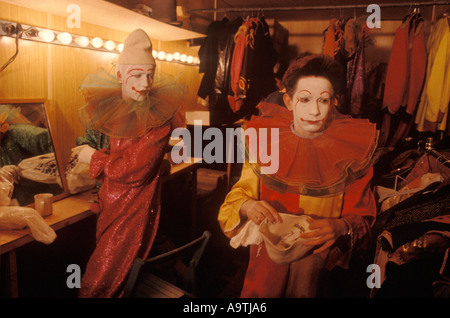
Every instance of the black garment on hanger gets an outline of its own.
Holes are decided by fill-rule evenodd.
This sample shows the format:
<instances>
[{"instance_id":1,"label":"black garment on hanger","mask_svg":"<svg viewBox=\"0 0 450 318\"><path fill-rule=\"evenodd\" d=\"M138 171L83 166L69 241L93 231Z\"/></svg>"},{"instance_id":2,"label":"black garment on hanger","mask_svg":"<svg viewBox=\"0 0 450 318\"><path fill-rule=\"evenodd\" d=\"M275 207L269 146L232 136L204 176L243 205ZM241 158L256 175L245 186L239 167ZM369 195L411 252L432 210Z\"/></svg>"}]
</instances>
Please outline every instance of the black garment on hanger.
<instances>
[{"instance_id":1,"label":"black garment on hanger","mask_svg":"<svg viewBox=\"0 0 450 318\"><path fill-rule=\"evenodd\" d=\"M231 23L227 17L220 21L214 21L208 26L205 39L199 50L200 63L199 72L204 74L197 95L204 99L209 98L210 124L214 126L231 123L239 119L229 108L226 97L230 89L230 69L234 45L234 36L243 21L242 18L237 18Z\"/></svg>"},{"instance_id":2,"label":"black garment on hanger","mask_svg":"<svg viewBox=\"0 0 450 318\"><path fill-rule=\"evenodd\" d=\"M241 118L249 119L253 115L259 114L256 108L260 101L271 93L277 90L275 76L273 69L279 57L275 49L271 39L269 27L264 17L254 19L251 27L254 41L252 46L248 45L246 46L242 63L241 76L245 79L247 86L242 107L235 113Z\"/></svg>"}]
</instances>

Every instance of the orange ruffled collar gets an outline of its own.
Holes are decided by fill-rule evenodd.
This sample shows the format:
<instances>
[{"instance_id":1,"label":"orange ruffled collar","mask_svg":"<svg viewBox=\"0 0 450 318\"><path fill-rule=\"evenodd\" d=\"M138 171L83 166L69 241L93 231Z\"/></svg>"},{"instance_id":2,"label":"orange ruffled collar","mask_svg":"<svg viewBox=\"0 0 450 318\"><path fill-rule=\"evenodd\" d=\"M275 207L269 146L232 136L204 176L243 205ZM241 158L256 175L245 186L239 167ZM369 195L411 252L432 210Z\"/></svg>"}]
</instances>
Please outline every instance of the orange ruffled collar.
<instances>
[{"instance_id":1,"label":"orange ruffled collar","mask_svg":"<svg viewBox=\"0 0 450 318\"><path fill-rule=\"evenodd\" d=\"M259 176L266 185L279 192L292 192L307 195L317 196L330 195L343 191L353 181L363 176L372 163L372 156L376 148L378 136L375 125L364 119L356 119L333 112L327 128L322 135L311 139L298 136L291 127L292 119L292 112L280 106L263 102L259 105L262 115L254 117L245 124L245 129L255 128L258 133L260 128L267 128L268 132L267 143L268 154L273 147L279 147L279 160L278 171L274 174L261 174L261 167L270 165L260 162L250 163L254 172ZM279 128L279 137L275 144L270 143L271 128ZM256 150L246 142L247 158L258 158Z\"/></svg>"}]
</instances>

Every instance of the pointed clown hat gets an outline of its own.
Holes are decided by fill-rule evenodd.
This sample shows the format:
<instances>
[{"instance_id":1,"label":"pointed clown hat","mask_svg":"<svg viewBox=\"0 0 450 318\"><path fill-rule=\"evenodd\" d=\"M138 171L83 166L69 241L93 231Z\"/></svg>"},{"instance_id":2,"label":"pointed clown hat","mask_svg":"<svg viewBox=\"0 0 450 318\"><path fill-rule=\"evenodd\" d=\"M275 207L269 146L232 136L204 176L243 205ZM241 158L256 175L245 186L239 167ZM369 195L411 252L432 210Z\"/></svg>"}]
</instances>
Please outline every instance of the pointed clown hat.
<instances>
[{"instance_id":1,"label":"pointed clown hat","mask_svg":"<svg viewBox=\"0 0 450 318\"><path fill-rule=\"evenodd\" d=\"M146 32L141 29L136 29L128 35L124 43L123 49L119 57L118 62L119 65L156 65L155 60L152 53L152 43Z\"/></svg>"}]
</instances>

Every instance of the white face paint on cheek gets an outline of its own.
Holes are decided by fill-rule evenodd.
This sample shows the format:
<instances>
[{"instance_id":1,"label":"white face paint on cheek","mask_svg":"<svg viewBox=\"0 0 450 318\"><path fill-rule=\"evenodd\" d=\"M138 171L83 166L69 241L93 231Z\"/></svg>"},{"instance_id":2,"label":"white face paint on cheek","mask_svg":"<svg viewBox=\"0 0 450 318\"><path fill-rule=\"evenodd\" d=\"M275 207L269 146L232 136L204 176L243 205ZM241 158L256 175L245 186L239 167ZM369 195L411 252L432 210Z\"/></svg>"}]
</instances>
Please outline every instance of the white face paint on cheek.
<instances>
[{"instance_id":1,"label":"white face paint on cheek","mask_svg":"<svg viewBox=\"0 0 450 318\"><path fill-rule=\"evenodd\" d=\"M153 77L154 70L154 66L150 65L126 65L121 68L122 80L122 99L130 99L138 101L141 101L145 99L151 87L153 80L149 79Z\"/></svg>"},{"instance_id":2,"label":"white face paint on cheek","mask_svg":"<svg viewBox=\"0 0 450 318\"><path fill-rule=\"evenodd\" d=\"M303 136L312 137L319 135L325 128L325 123L330 109L331 103L332 85L327 79L320 77L306 77L299 80L293 98L293 116L294 128L297 133Z\"/></svg>"}]
</instances>

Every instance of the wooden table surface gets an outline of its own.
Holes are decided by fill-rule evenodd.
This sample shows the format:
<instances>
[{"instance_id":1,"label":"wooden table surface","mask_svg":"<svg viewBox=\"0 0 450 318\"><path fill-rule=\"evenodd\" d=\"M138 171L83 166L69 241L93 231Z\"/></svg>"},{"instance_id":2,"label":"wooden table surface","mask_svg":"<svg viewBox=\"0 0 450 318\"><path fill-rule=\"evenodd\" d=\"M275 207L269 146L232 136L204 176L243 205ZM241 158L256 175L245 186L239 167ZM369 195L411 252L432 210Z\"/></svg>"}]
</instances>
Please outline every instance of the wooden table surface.
<instances>
[{"instance_id":1,"label":"wooden table surface","mask_svg":"<svg viewBox=\"0 0 450 318\"><path fill-rule=\"evenodd\" d=\"M93 214L90 208L91 201L96 198L95 189L93 189L85 192L69 196L53 203L53 214L43 218L50 227L56 231L75 223ZM28 227L22 230L0 230L0 255L8 252L34 240ZM191 171L200 165L201 158L192 158L191 163L182 163L171 166L170 174L161 178L163 182L167 181L181 174Z\"/></svg>"},{"instance_id":2,"label":"wooden table surface","mask_svg":"<svg viewBox=\"0 0 450 318\"><path fill-rule=\"evenodd\" d=\"M44 217L44 219L48 225L52 227L52 229L56 231L79 221L94 213L90 211L90 203L89 201L95 198L94 190L90 190L85 192L69 196L53 203L53 214L49 216ZM10 251L30 242L34 240L28 227L21 230L0 230L0 255Z\"/></svg>"},{"instance_id":3,"label":"wooden table surface","mask_svg":"<svg viewBox=\"0 0 450 318\"><path fill-rule=\"evenodd\" d=\"M53 203L53 214L44 218L47 224L55 231L64 228L81 220L94 214L90 209L90 205L97 196L95 188L88 191L73 195L68 196ZM26 244L35 240L32 236L30 229L27 227L20 230L0 230L0 255L6 254L7 258L7 267L9 268L8 289L10 297L18 297L17 272L16 249ZM202 160L201 158L192 158L191 162L172 165L169 175L162 176L162 182L168 181L179 175L192 172L194 182L193 184L196 188L196 168L200 167ZM193 200L193 210L195 211L195 199ZM193 197L195 198L196 192L193 188ZM193 211L193 220L195 220L195 213Z\"/></svg>"}]
</instances>

